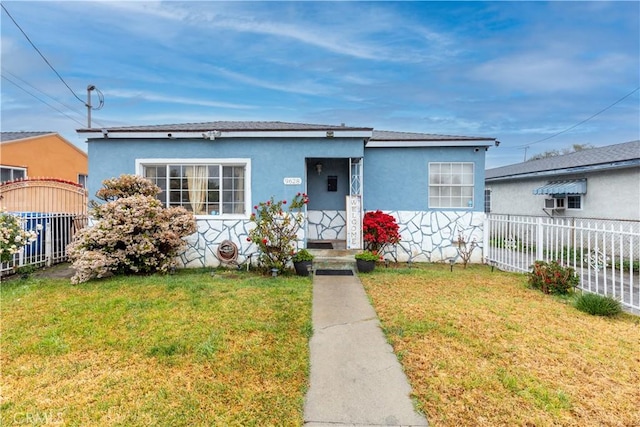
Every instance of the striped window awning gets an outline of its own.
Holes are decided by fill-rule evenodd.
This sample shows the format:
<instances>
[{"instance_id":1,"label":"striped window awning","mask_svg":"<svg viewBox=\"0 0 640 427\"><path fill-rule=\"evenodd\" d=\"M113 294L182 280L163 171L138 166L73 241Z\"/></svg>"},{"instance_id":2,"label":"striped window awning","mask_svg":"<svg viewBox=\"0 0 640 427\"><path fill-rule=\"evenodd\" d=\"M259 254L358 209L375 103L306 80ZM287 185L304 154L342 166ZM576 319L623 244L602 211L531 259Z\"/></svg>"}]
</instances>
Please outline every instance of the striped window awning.
<instances>
[{"instance_id":1,"label":"striped window awning","mask_svg":"<svg viewBox=\"0 0 640 427\"><path fill-rule=\"evenodd\" d=\"M533 190L533 195L563 195L582 194L586 194L587 187L587 183L586 179L581 179L579 180L554 181Z\"/></svg>"}]
</instances>

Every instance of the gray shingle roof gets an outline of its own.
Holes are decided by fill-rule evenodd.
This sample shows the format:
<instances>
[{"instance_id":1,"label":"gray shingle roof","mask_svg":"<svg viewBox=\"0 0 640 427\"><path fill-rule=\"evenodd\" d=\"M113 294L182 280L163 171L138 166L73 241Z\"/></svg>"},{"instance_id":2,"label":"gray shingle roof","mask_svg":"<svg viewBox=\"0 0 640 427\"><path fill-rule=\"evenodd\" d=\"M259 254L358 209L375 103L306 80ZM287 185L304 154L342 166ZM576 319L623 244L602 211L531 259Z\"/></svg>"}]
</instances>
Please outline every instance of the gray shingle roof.
<instances>
[{"instance_id":1,"label":"gray shingle roof","mask_svg":"<svg viewBox=\"0 0 640 427\"><path fill-rule=\"evenodd\" d=\"M181 131L188 132L199 132L216 130L228 132L239 131L315 131L338 130L358 130L371 131L373 128L361 127L350 127L339 125L305 124L274 121L212 121L214 122L192 123L139 126L115 127L110 127L104 128L110 132L177 132ZM94 132L98 129L94 128L92 129L78 129L77 132Z\"/></svg>"},{"instance_id":2,"label":"gray shingle roof","mask_svg":"<svg viewBox=\"0 0 640 427\"><path fill-rule=\"evenodd\" d=\"M54 134L56 132L46 131L32 131L28 132L24 131L18 132L0 132L0 142L6 142L18 140L31 138L39 136Z\"/></svg>"},{"instance_id":3,"label":"gray shingle roof","mask_svg":"<svg viewBox=\"0 0 640 427\"><path fill-rule=\"evenodd\" d=\"M569 170L583 169L600 165L613 164L640 160L640 140L584 150L568 154L515 164L486 170L485 175L486 180L495 179L523 177L529 175L558 170Z\"/></svg>"},{"instance_id":4,"label":"gray shingle roof","mask_svg":"<svg viewBox=\"0 0 640 427\"><path fill-rule=\"evenodd\" d=\"M496 138L464 136L443 135L435 134L388 131L380 130L380 131L374 129L371 141L485 141L489 140L492 141Z\"/></svg>"},{"instance_id":5,"label":"gray shingle roof","mask_svg":"<svg viewBox=\"0 0 640 427\"><path fill-rule=\"evenodd\" d=\"M400 145L404 143L436 143L485 142L493 143L495 138L471 136L464 136L388 131L377 131L370 127L356 127L341 125L311 124L305 123L296 123L276 121L213 121L211 122L151 125L144 125L117 127L76 129L78 133L94 133L115 134L130 133L133 138L135 134L158 133L193 133L217 131L229 134L235 132L268 132L327 131L350 131L371 133L370 141L381 143L392 143L396 142Z\"/></svg>"}]
</instances>

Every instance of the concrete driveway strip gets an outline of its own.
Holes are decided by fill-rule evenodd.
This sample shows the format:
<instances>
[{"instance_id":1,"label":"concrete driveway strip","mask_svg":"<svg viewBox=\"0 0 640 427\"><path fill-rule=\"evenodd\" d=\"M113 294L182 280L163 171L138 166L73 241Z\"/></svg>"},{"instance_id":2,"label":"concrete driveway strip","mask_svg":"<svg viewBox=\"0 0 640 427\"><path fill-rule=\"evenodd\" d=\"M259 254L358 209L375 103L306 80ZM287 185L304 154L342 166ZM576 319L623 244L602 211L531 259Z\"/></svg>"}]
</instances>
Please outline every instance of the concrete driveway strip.
<instances>
[{"instance_id":1,"label":"concrete driveway strip","mask_svg":"<svg viewBox=\"0 0 640 427\"><path fill-rule=\"evenodd\" d=\"M426 418L415 412L410 396L411 388L391 347L387 342L380 328L378 319L369 301L361 283L356 276L313 276L313 298L312 319L314 332L310 342L310 356L311 362L310 385L306 398L304 413L305 426L428 426Z\"/></svg>"}]
</instances>

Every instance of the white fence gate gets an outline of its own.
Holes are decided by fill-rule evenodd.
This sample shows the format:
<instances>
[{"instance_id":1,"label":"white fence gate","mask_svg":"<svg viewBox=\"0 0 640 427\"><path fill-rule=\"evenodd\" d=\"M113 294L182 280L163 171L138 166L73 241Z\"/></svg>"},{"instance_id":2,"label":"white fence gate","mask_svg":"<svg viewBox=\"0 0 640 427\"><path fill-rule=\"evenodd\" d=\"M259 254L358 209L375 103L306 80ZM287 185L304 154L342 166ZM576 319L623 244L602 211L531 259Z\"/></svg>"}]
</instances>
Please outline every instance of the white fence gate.
<instances>
[{"instance_id":1,"label":"white fence gate","mask_svg":"<svg viewBox=\"0 0 640 427\"><path fill-rule=\"evenodd\" d=\"M21 219L23 228L29 231L40 230L36 240L21 248L10 262L0 264L0 276L13 272L16 268L31 265L38 267L59 263L67 260L66 245L71 242L77 231L85 227L88 221L87 210L87 191L80 185L54 178L30 178L22 180L0 184L0 207Z\"/></svg>"},{"instance_id":2,"label":"white fence gate","mask_svg":"<svg viewBox=\"0 0 640 427\"><path fill-rule=\"evenodd\" d=\"M558 261L561 265L573 267L580 278L579 288L588 292L608 295L619 300L625 308L640 312L640 221L614 221L593 219L536 217L495 214L489 214L486 221L484 235L487 250L485 256L488 263L506 271L528 272L535 260Z\"/></svg>"},{"instance_id":3,"label":"white fence gate","mask_svg":"<svg viewBox=\"0 0 640 427\"><path fill-rule=\"evenodd\" d=\"M37 238L32 242L22 247L10 262L1 264L0 275L4 275L12 272L17 268L30 265L37 267L48 266L66 261L67 257L66 246L71 242L77 231L85 227L87 223L87 215L81 214L55 213L17 213L13 215L21 217L24 230L34 231L39 229Z\"/></svg>"}]
</instances>

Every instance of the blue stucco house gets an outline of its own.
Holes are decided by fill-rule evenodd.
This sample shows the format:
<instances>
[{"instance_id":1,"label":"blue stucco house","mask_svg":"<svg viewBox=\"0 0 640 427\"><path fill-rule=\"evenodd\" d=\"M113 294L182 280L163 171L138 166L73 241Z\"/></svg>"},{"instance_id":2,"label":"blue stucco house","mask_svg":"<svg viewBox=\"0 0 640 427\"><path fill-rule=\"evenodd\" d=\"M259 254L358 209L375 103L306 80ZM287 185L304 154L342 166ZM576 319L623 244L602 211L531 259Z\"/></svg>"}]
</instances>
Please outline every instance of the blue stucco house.
<instances>
[{"instance_id":1,"label":"blue stucco house","mask_svg":"<svg viewBox=\"0 0 640 427\"><path fill-rule=\"evenodd\" d=\"M164 190L159 196L168 206L183 206L197 214L198 232L189 238L189 249L180 257L187 267L216 266L219 262L215 254L219 243L228 239L237 244L241 258L253 251L246 240L251 224L249 219L254 205L270 198L289 200L298 192L305 192L310 196L301 242L322 241L344 242L346 248L362 248L362 216L366 211L381 210L397 218L403 241L387 255L400 261L441 261L455 258L457 253L454 243L460 233L478 242L479 249L472 259L482 260L482 228L485 217L483 204L485 159L486 150L497 142L494 138L453 136L400 132L378 131L373 128L276 122L220 122L80 129L78 133L87 138L89 161L89 194L95 194L104 179L126 174L137 174L147 177Z\"/></svg>"}]
</instances>

